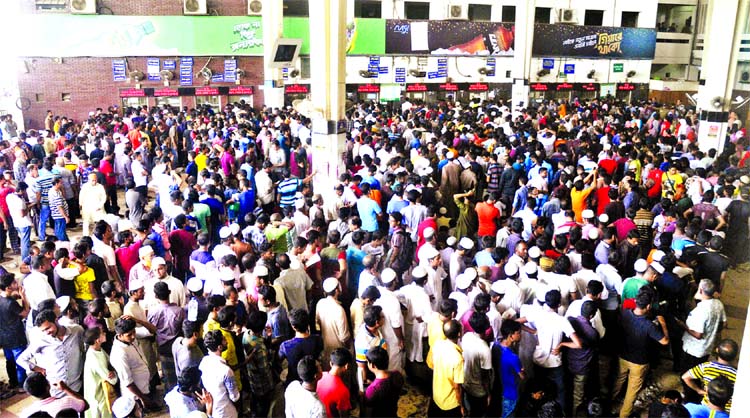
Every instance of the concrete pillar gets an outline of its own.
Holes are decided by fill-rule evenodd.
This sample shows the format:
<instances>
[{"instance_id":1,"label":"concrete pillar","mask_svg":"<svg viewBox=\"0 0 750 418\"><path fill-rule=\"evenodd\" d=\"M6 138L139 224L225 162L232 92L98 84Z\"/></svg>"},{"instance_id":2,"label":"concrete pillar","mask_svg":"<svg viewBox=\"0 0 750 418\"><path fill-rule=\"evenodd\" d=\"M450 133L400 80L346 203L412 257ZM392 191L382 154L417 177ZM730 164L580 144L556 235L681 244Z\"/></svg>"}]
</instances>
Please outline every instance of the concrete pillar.
<instances>
[{"instance_id":1,"label":"concrete pillar","mask_svg":"<svg viewBox=\"0 0 750 418\"><path fill-rule=\"evenodd\" d=\"M724 145L727 129L727 113L730 109L732 88L737 61L736 53L738 46L735 41L742 30L738 25L738 14L739 0L711 0L707 6L706 27L710 32L705 38L702 59L702 77L705 81L704 85L699 86L697 107L700 111L700 121L698 133L698 145L704 152L714 147L720 153Z\"/></svg>"},{"instance_id":2,"label":"concrete pillar","mask_svg":"<svg viewBox=\"0 0 750 418\"><path fill-rule=\"evenodd\" d=\"M331 191L339 173L344 171L342 153L345 148L345 98L346 68L345 64L347 0L310 0L310 22L311 96L314 110L312 117L312 144L313 168L317 173L315 180L315 189L324 193Z\"/></svg>"},{"instance_id":3,"label":"concrete pillar","mask_svg":"<svg viewBox=\"0 0 750 418\"><path fill-rule=\"evenodd\" d=\"M744 418L750 410L750 397L744 395L750 393L750 310L748 310L742 340L737 342L745 349L741 350L737 367L737 377L734 388L734 395L732 401L732 405L731 418Z\"/></svg>"},{"instance_id":4,"label":"concrete pillar","mask_svg":"<svg viewBox=\"0 0 750 418\"><path fill-rule=\"evenodd\" d=\"M263 88L264 96L264 105L276 108L284 107L284 88L280 84L282 80L281 72L281 68L271 68L273 50L277 40L283 36L283 0L265 0L262 15L262 26L264 49L264 84Z\"/></svg>"},{"instance_id":5,"label":"concrete pillar","mask_svg":"<svg viewBox=\"0 0 750 418\"><path fill-rule=\"evenodd\" d=\"M517 1L516 6L515 34L513 64L511 74L514 81L512 87L512 109L528 106L529 100L529 89L528 82L531 77L531 50L532 46L535 14L535 0Z\"/></svg>"}]
</instances>

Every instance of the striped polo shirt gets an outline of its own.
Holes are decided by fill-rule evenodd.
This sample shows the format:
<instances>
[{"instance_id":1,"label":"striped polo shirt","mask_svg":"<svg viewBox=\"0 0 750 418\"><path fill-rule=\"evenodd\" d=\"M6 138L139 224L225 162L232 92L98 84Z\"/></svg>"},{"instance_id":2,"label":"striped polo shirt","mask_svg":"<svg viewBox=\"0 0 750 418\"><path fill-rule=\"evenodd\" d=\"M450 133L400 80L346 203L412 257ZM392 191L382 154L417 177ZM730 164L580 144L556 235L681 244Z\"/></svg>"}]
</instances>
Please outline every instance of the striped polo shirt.
<instances>
[{"instance_id":1,"label":"striped polo shirt","mask_svg":"<svg viewBox=\"0 0 750 418\"><path fill-rule=\"evenodd\" d=\"M702 380L704 388L707 388L709 383L714 379L720 376L725 376L733 385L736 380L736 369L730 365L727 365L712 361L710 361L698 365L689 370L689 374L695 379ZM725 407L726 411L729 412L731 408L732 399L730 399ZM701 403L708 404L708 398L705 394Z\"/></svg>"}]
</instances>

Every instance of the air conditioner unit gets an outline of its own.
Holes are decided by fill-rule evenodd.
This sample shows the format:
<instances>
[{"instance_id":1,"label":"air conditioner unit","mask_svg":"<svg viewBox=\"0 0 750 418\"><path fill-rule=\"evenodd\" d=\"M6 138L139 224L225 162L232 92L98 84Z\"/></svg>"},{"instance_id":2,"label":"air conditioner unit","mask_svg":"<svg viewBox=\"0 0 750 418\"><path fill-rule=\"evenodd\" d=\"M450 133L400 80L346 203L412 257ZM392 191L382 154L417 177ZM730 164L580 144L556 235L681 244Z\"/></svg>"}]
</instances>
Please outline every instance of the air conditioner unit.
<instances>
[{"instance_id":1,"label":"air conditioner unit","mask_svg":"<svg viewBox=\"0 0 750 418\"><path fill-rule=\"evenodd\" d=\"M745 71L741 73L740 80L741 83L746 83L750 82L750 72L746 71Z\"/></svg>"},{"instance_id":2,"label":"air conditioner unit","mask_svg":"<svg viewBox=\"0 0 750 418\"><path fill-rule=\"evenodd\" d=\"M373 78L377 77L377 73L372 72L367 70L360 70L359 73L360 77L365 78Z\"/></svg>"},{"instance_id":3,"label":"air conditioner unit","mask_svg":"<svg viewBox=\"0 0 750 418\"><path fill-rule=\"evenodd\" d=\"M247 14L251 16L258 16L262 15L262 12L263 4L261 0L248 0L247 3L248 8L247 10Z\"/></svg>"},{"instance_id":4,"label":"air conditioner unit","mask_svg":"<svg viewBox=\"0 0 750 418\"><path fill-rule=\"evenodd\" d=\"M558 9L558 19L557 23L570 24L577 24L578 22L577 13L576 9Z\"/></svg>"},{"instance_id":5,"label":"air conditioner unit","mask_svg":"<svg viewBox=\"0 0 750 418\"><path fill-rule=\"evenodd\" d=\"M291 78L295 78L299 77L300 73L300 70L296 68L293 68L289 73L289 77Z\"/></svg>"},{"instance_id":6,"label":"air conditioner unit","mask_svg":"<svg viewBox=\"0 0 750 418\"><path fill-rule=\"evenodd\" d=\"M447 19L458 20L468 20L468 7L464 4L453 4L449 3L447 11Z\"/></svg>"},{"instance_id":7,"label":"air conditioner unit","mask_svg":"<svg viewBox=\"0 0 750 418\"><path fill-rule=\"evenodd\" d=\"M409 71L409 75L416 78L422 78L426 77L426 71L424 71L420 69L412 69L410 70Z\"/></svg>"},{"instance_id":8,"label":"air conditioner unit","mask_svg":"<svg viewBox=\"0 0 750 418\"><path fill-rule=\"evenodd\" d=\"M183 15L207 15L207 0L183 0Z\"/></svg>"},{"instance_id":9,"label":"air conditioner unit","mask_svg":"<svg viewBox=\"0 0 750 418\"><path fill-rule=\"evenodd\" d=\"M96 14L96 0L71 0L70 5L70 14Z\"/></svg>"}]
</instances>

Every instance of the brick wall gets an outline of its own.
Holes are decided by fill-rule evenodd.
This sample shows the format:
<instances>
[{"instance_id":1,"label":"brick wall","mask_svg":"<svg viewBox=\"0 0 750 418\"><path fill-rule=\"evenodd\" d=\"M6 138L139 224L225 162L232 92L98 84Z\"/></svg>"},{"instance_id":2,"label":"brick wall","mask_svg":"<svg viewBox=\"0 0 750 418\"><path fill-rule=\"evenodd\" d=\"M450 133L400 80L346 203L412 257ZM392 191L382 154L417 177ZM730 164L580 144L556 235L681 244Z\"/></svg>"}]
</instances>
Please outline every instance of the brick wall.
<instances>
[{"instance_id":1,"label":"brick wall","mask_svg":"<svg viewBox=\"0 0 750 418\"><path fill-rule=\"evenodd\" d=\"M23 112L27 129L43 127L43 121L48 109L53 111L55 115L65 115L78 120L87 116L88 112L98 107L106 108L115 104L120 106L119 89L133 87L133 83L112 82L112 58L100 58L86 57L64 58L62 63L55 63L52 58L20 58L18 77L20 96L30 100L31 108ZM182 0L142 0L132 1L110 0L97 0L98 11L103 14L126 15L183 15ZM263 83L263 57L236 57L239 68L246 70L241 85L255 87L254 106L260 106L263 102L263 92L257 88ZM210 15L229 16L242 16L247 14L247 0L208 0L207 5ZM146 57L128 57L128 68L146 73ZM223 71L223 60L230 57L215 56L208 67L215 73ZM18 1L22 13L50 13L36 11L33 1ZM194 57L194 72L199 71L207 61L208 57ZM162 87L162 82L142 81L141 87ZM183 105L191 107L195 105L194 97L183 98ZM202 85L203 79L194 75L194 86ZM70 101L62 101L62 93L71 93ZM179 85L179 79L171 80L171 87ZM113 57L119 58L117 52L113 50ZM165 60L180 57L160 57ZM149 104L153 105L154 99L149 97ZM235 84L218 83L219 86Z\"/></svg>"},{"instance_id":2,"label":"brick wall","mask_svg":"<svg viewBox=\"0 0 750 418\"><path fill-rule=\"evenodd\" d=\"M62 63L56 63L52 58L21 58L18 67L22 69L18 75L19 90L22 97L29 98L32 107L23 113L27 128L43 128L43 121L48 109L53 111L55 115L65 115L78 120L86 117L88 112L100 107L105 109L112 105L121 106L119 88L133 88L133 83L119 82L112 81L112 58L75 57L62 59ZM255 87L254 106L260 106L263 102L262 92L257 87L263 83L263 57L236 57L239 68L246 70L241 84ZM146 74L146 57L129 57L127 66L131 71L136 69ZM225 57L217 56L212 59L208 66L214 74L222 72ZM208 59L207 57L194 57L194 73L201 69ZM162 81L147 81L143 80L140 87L163 87ZM187 97L183 99L183 106L193 107L196 103L192 97ZM194 86L202 85L203 79L194 75ZM70 101L62 101L62 93L71 93ZM173 79L170 87L178 87L179 79ZM218 86L233 86L233 83L214 83ZM154 98L150 98L149 104L153 105Z\"/></svg>"},{"instance_id":3,"label":"brick wall","mask_svg":"<svg viewBox=\"0 0 750 418\"><path fill-rule=\"evenodd\" d=\"M97 0L97 5L99 12L103 14L126 15L183 15L183 2L180 0L165 0L161 1L149 0ZM247 14L247 0L207 0L207 8L210 14L215 14L221 16L239 16ZM34 1L21 1L19 6L22 13L37 13L35 6Z\"/></svg>"}]
</instances>

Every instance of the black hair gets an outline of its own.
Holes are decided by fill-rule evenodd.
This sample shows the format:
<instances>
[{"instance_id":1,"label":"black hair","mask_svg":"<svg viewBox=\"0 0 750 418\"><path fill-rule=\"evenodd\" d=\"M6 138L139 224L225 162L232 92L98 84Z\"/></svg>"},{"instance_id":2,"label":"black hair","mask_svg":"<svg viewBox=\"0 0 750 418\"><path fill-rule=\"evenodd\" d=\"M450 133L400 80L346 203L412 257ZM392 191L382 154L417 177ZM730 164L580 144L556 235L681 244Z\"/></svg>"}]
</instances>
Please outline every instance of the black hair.
<instances>
[{"instance_id":1,"label":"black hair","mask_svg":"<svg viewBox=\"0 0 750 418\"><path fill-rule=\"evenodd\" d=\"M301 380L306 383L311 383L315 381L318 373L318 364L316 360L310 355L306 355L298 362L297 367L297 372Z\"/></svg>"},{"instance_id":2,"label":"black hair","mask_svg":"<svg viewBox=\"0 0 750 418\"><path fill-rule=\"evenodd\" d=\"M372 364L376 369L381 370L388 370L389 358L388 354L386 350L378 346L371 348L367 352L366 356L368 363Z\"/></svg>"},{"instance_id":3,"label":"black hair","mask_svg":"<svg viewBox=\"0 0 750 418\"><path fill-rule=\"evenodd\" d=\"M217 351L218 347L223 343L224 337L221 331L217 329L215 330L211 330L204 334L204 343L207 349L211 352Z\"/></svg>"},{"instance_id":4,"label":"black hair","mask_svg":"<svg viewBox=\"0 0 750 418\"><path fill-rule=\"evenodd\" d=\"M39 312L34 319L34 325L37 327L41 327L45 322L56 323L57 318L53 310L49 309L50 310L44 310Z\"/></svg>"},{"instance_id":5,"label":"black hair","mask_svg":"<svg viewBox=\"0 0 750 418\"><path fill-rule=\"evenodd\" d=\"M23 385L24 390L29 394L37 398L42 398L46 395L48 395L49 389L49 382L47 381L46 376L40 373L36 372L31 372L27 377Z\"/></svg>"},{"instance_id":6,"label":"black hair","mask_svg":"<svg viewBox=\"0 0 750 418\"><path fill-rule=\"evenodd\" d=\"M264 329L267 322L267 313L260 311L253 311L248 315L246 327L256 334L260 334Z\"/></svg>"},{"instance_id":7,"label":"black hair","mask_svg":"<svg viewBox=\"0 0 750 418\"><path fill-rule=\"evenodd\" d=\"M342 367L350 363L352 359L352 354L347 348L340 347L332 351L330 356L330 360L331 364L338 367Z\"/></svg>"},{"instance_id":8,"label":"black hair","mask_svg":"<svg viewBox=\"0 0 750 418\"><path fill-rule=\"evenodd\" d=\"M370 305L364 308L363 319L365 324L370 327L374 327L380 319L382 312L382 307L374 305Z\"/></svg>"},{"instance_id":9,"label":"black hair","mask_svg":"<svg viewBox=\"0 0 750 418\"><path fill-rule=\"evenodd\" d=\"M136 323L134 319L130 318L126 318L120 317L115 322L115 332L118 336L132 331L136 329Z\"/></svg>"},{"instance_id":10,"label":"black hair","mask_svg":"<svg viewBox=\"0 0 750 418\"><path fill-rule=\"evenodd\" d=\"M217 315L217 321L221 328L230 328L231 324L235 322L236 316L236 306L223 306L219 311Z\"/></svg>"},{"instance_id":11,"label":"black hair","mask_svg":"<svg viewBox=\"0 0 750 418\"><path fill-rule=\"evenodd\" d=\"M515 321L502 321L501 327L500 329L500 333L503 339L507 339L511 335L516 332L520 331L522 327L521 324Z\"/></svg>"},{"instance_id":12,"label":"black hair","mask_svg":"<svg viewBox=\"0 0 750 418\"><path fill-rule=\"evenodd\" d=\"M201 372L197 366L188 366L182 370L180 374L177 379L177 383L181 392L192 392L200 387L201 377Z\"/></svg>"},{"instance_id":13,"label":"black hair","mask_svg":"<svg viewBox=\"0 0 750 418\"><path fill-rule=\"evenodd\" d=\"M490 323L488 318L486 314L480 312L474 311L469 319L469 324L475 333L482 335L490 328Z\"/></svg>"},{"instance_id":14,"label":"black hair","mask_svg":"<svg viewBox=\"0 0 750 418\"><path fill-rule=\"evenodd\" d=\"M561 295L560 291L556 289L553 289L548 291L545 295L545 302L551 309L556 309L560 306L561 302Z\"/></svg>"}]
</instances>

